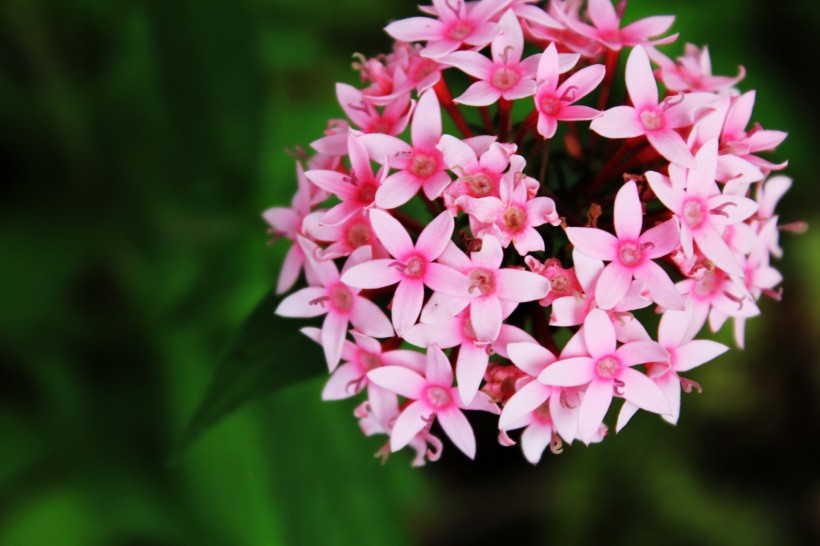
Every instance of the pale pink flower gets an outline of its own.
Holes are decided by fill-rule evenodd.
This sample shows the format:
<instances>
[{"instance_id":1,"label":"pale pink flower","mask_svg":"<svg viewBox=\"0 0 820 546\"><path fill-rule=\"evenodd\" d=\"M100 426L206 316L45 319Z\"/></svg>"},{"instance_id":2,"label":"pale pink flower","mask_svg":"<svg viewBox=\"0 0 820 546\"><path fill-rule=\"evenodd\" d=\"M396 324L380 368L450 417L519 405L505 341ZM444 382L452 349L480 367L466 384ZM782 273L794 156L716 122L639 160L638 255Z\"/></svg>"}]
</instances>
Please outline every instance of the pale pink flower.
<instances>
[{"instance_id":1,"label":"pale pink flower","mask_svg":"<svg viewBox=\"0 0 820 546\"><path fill-rule=\"evenodd\" d=\"M694 110L716 99L713 95L702 93L691 93L668 97L659 103L657 85L654 78L647 54L642 47L636 46L629 56L626 68L626 86L633 106L617 106L605 111L602 116L592 121L590 128L604 137L616 139L637 137L645 135L649 142L659 154L671 162L690 168L696 167L693 157L683 138L675 129L692 125Z\"/></svg>"},{"instance_id":2,"label":"pale pink flower","mask_svg":"<svg viewBox=\"0 0 820 546\"><path fill-rule=\"evenodd\" d=\"M536 343L531 336L519 328L502 323L498 336L490 341L478 341L469 308L465 308L459 315L442 322L432 323L421 323L414 326L403 336L405 340L416 346L425 348L434 345L443 349L459 347L456 363L456 376L458 380L458 387L462 400L469 403L477 392L488 366L490 355L497 354L503 357L508 357L506 349L509 343L527 341Z\"/></svg>"},{"instance_id":3,"label":"pale pink flower","mask_svg":"<svg viewBox=\"0 0 820 546\"><path fill-rule=\"evenodd\" d=\"M557 43L575 52L576 55L592 58L600 54L604 48L598 40L581 34L568 27L563 21L569 18L580 23L580 2L575 1L569 2L555 0L548 2L547 11L535 6L529 6L518 8L516 12L522 20L522 25L526 36L543 47L550 43Z\"/></svg>"},{"instance_id":4,"label":"pale pink flower","mask_svg":"<svg viewBox=\"0 0 820 546\"><path fill-rule=\"evenodd\" d=\"M688 171L683 179L676 175L682 174L680 170L670 169L670 179L658 173L650 171L646 173L646 178L655 194L666 207L674 213L680 228L680 242L686 258L694 255L694 241L703 254L717 266L733 275L742 276L743 272L739 261L721 236L725 226L740 223L755 213L758 207L756 203L750 199L721 193L715 181L718 156L717 139L712 139L701 147L696 156L697 168Z\"/></svg>"},{"instance_id":5,"label":"pale pink flower","mask_svg":"<svg viewBox=\"0 0 820 546\"><path fill-rule=\"evenodd\" d=\"M587 14L593 26L581 22L558 11L561 21L574 31L586 37L595 39L608 48L616 51L626 46L651 45L658 45L670 43L677 39L677 34L653 40L649 38L665 33L674 21L674 16L656 16L640 19L620 29L621 17L616 11L611 0L589 0L587 6Z\"/></svg>"},{"instance_id":6,"label":"pale pink flower","mask_svg":"<svg viewBox=\"0 0 820 546\"><path fill-rule=\"evenodd\" d=\"M482 239L481 250L467 255L450 242L438 262L450 266L464 274L468 279L467 297L457 297L438 293L433 295L423 313L423 321L435 323L453 316L469 305L475 335L478 341L491 341L496 339L500 332L503 316L507 316L522 302L537 300L545 296L550 285L544 277L525 270L513 268L501 268L504 256L500 243L492 235L485 235Z\"/></svg>"},{"instance_id":7,"label":"pale pink flower","mask_svg":"<svg viewBox=\"0 0 820 546\"><path fill-rule=\"evenodd\" d=\"M376 193L376 205L383 209L392 209L404 204L417 194L421 188L429 199L435 199L451 181L445 170L446 166L437 147L442 136L441 109L434 90L428 90L420 98L411 123L411 136L412 146L395 137L384 134L371 134L362 136L361 141L369 152L369 157L381 164L399 170L384 180Z\"/></svg>"},{"instance_id":8,"label":"pale pink flower","mask_svg":"<svg viewBox=\"0 0 820 546\"><path fill-rule=\"evenodd\" d=\"M545 297L539 300L539 304L545 307L551 305L555 299L567 296L570 296L584 292L574 272L574 267L565 269L559 260L555 258L550 258L542 263L532 256L525 256L525 262L530 270L546 278L550 282L549 291Z\"/></svg>"},{"instance_id":9,"label":"pale pink flower","mask_svg":"<svg viewBox=\"0 0 820 546\"><path fill-rule=\"evenodd\" d=\"M396 366L386 366L369 371L367 378L373 383L412 401L401 413L394 423L391 435L391 450L395 452L407 445L417 434L430 427L434 419L437 419L443 430L455 445L471 459L475 457L475 437L469 422L461 410L466 409L480 410L498 414L499 410L490 400L486 394L479 392L470 404L464 404L459 396L457 388L453 386L453 374L448 359L438 347L432 346L427 349L426 373L424 377L404 367Z\"/></svg>"},{"instance_id":10,"label":"pale pink flower","mask_svg":"<svg viewBox=\"0 0 820 546\"><path fill-rule=\"evenodd\" d=\"M691 308L683 311L670 310L665 312L661 318L658 330L658 344L669 353L669 358L664 361L647 363L647 374L665 395L670 407L670 412L661 417L672 424L676 424L680 414L681 389L691 393L692 387L699 388L698 384L680 377L679 373L686 372L714 359L728 350L727 346L711 340L696 340L690 326L693 320ZM624 404L619 415L616 427L616 433L621 430L638 409L638 406L627 400Z\"/></svg>"},{"instance_id":11,"label":"pale pink flower","mask_svg":"<svg viewBox=\"0 0 820 546\"><path fill-rule=\"evenodd\" d=\"M401 95L386 105L382 111L377 110L373 103L373 99L359 90L347 84L337 82L336 91L338 101L348 118L365 133L379 133L391 135L400 135L406 128L413 110L413 103L410 99L409 91Z\"/></svg>"},{"instance_id":12,"label":"pale pink flower","mask_svg":"<svg viewBox=\"0 0 820 546\"><path fill-rule=\"evenodd\" d=\"M688 92L692 91L711 92L722 91L732 87L745 77L745 68L740 65L738 77L713 76L708 46L704 46L701 50L693 44L686 43L683 57L678 57L676 63L653 47L648 47L647 52L650 57L660 68L656 71L656 75L669 92Z\"/></svg>"},{"instance_id":13,"label":"pale pink flower","mask_svg":"<svg viewBox=\"0 0 820 546\"><path fill-rule=\"evenodd\" d=\"M354 133L348 133L348 154L350 162L350 166L347 174L329 170L312 170L305 173L306 178L317 186L338 197L341 201L323 215L320 222L329 225L337 225L342 223L374 205L376 194L387 174L387 167L383 167L374 175L367 151Z\"/></svg>"},{"instance_id":14,"label":"pale pink flower","mask_svg":"<svg viewBox=\"0 0 820 546\"><path fill-rule=\"evenodd\" d=\"M793 182L790 177L782 176L774 176L766 180L757 186L755 198L759 205L759 208L756 216L761 222L765 222L775 217L775 208L780 200L790 188ZM779 231L775 230L769 234L768 241L769 249L772 255L778 258L782 257L783 251L779 243ZM798 229L804 227L799 224L792 226Z\"/></svg>"},{"instance_id":15,"label":"pale pink flower","mask_svg":"<svg viewBox=\"0 0 820 546\"><path fill-rule=\"evenodd\" d=\"M539 55L534 55L522 60L524 39L519 22L512 11L507 11L501 18L499 24L502 29L502 33L492 41L491 52L492 59L474 51L458 51L438 59L441 63L456 67L477 79L462 95L456 98L453 102L474 106L487 106L503 99L510 101L532 96L536 92L535 74Z\"/></svg>"},{"instance_id":16,"label":"pale pink flower","mask_svg":"<svg viewBox=\"0 0 820 546\"><path fill-rule=\"evenodd\" d=\"M374 259L387 257L386 251L373 233L366 210L354 214L342 223L337 225L327 225L319 221L325 213L320 210L305 217L303 225L304 234L309 238L320 244L330 243L328 247L317 249L315 258L322 260L333 259L348 256L358 248L369 245L372 249L372 255Z\"/></svg>"},{"instance_id":17,"label":"pale pink flower","mask_svg":"<svg viewBox=\"0 0 820 546\"><path fill-rule=\"evenodd\" d=\"M386 287L398 283L392 303L392 318L397 334L401 336L416 322L423 304L425 284L434 290L457 296L467 294L468 278L451 267L434 262L444 250L452 235L454 223L451 213L444 211L422 231L415 246L402 225L388 213L374 208L370 213L371 224L379 240L394 259L378 259L361 263L347 270L342 277L343 282L361 289Z\"/></svg>"},{"instance_id":18,"label":"pale pink flower","mask_svg":"<svg viewBox=\"0 0 820 546\"><path fill-rule=\"evenodd\" d=\"M756 153L774 150L787 136L787 132L772 130L765 130L757 123L747 133L746 128L750 122L756 95L756 91L750 91L738 97L733 98L731 105L728 110L720 139L720 148L722 152L735 155L767 171L774 170L782 170L788 165L788 161L778 164L774 164L755 155Z\"/></svg>"},{"instance_id":19,"label":"pale pink flower","mask_svg":"<svg viewBox=\"0 0 820 546\"><path fill-rule=\"evenodd\" d=\"M680 243L678 223L672 219L641 233L643 212L635 182L629 181L617 192L614 209L614 220L616 236L598 228L572 227L565 229L571 243L588 256L610 262L601 274L595 290L595 298L601 309L610 309L616 306L628 292L633 278L643 282L653 301L666 308L683 309L683 301L666 272L652 260L669 255Z\"/></svg>"},{"instance_id":20,"label":"pale pink flower","mask_svg":"<svg viewBox=\"0 0 820 546\"><path fill-rule=\"evenodd\" d=\"M455 214L460 212L455 204L456 200L463 195L479 198L489 196L498 196L500 180L503 172L510 164L510 157L515 151L515 145L492 142L485 150L479 151L470 143L475 139L461 140L449 135L443 135L440 142L439 147L448 168L459 176L456 180L447 187L443 194L445 205Z\"/></svg>"},{"instance_id":21,"label":"pale pink flower","mask_svg":"<svg viewBox=\"0 0 820 546\"><path fill-rule=\"evenodd\" d=\"M364 334L380 338L393 336L393 330L388 319L378 306L370 300L359 295L360 290L353 288L341 280L338 269L332 260L319 261L313 258L318 245L300 236L299 242L308 260L308 267L312 268L322 286L311 286L302 289L282 300L274 313L287 317L312 317L326 315L321 332L321 342L329 370L333 371L339 362L349 323ZM354 252L345 264L345 270L361 262L370 260L370 247L361 247L358 251Z\"/></svg>"},{"instance_id":22,"label":"pale pink flower","mask_svg":"<svg viewBox=\"0 0 820 546\"><path fill-rule=\"evenodd\" d=\"M480 49L490 43L500 32L499 26L493 22L494 17L506 9L512 0L481 0L469 3L463 0L433 0L434 11L438 19L426 17L412 17L394 22L385 27L385 31L394 39L405 42L414 42L427 41L426 47L421 51L424 56L437 58L457 50L465 45Z\"/></svg>"},{"instance_id":23,"label":"pale pink flower","mask_svg":"<svg viewBox=\"0 0 820 546\"><path fill-rule=\"evenodd\" d=\"M555 44L551 43L541 57L538 66L537 73L538 89L534 99L536 108L539 114L537 127L539 134L548 139L553 137L557 129L557 121L591 120L601 115L602 111L586 106L572 104L587 95L598 86L605 76L605 67L599 64L586 67L578 71L568 78L559 86L558 84L560 71L559 56Z\"/></svg>"},{"instance_id":24,"label":"pale pink flower","mask_svg":"<svg viewBox=\"0 0 820 546\"><path fill-rule=\"evenodd\" d=\"M669 405L662 391L646 376L632 367L636 365L667 360L670 355L654 341L637 341L624 344L616 348L615 330L609 317L602 310L593 310L586 319L583 328L585 344L589 355L562 359L546 367L539 375L538 381L546 385L564 387L573 387L587 385L579 410L579 433L582 441L589 443L599 429L613 398L617 394L641 408L659 414L670 413Z\"/></svg>"}]
</instances>

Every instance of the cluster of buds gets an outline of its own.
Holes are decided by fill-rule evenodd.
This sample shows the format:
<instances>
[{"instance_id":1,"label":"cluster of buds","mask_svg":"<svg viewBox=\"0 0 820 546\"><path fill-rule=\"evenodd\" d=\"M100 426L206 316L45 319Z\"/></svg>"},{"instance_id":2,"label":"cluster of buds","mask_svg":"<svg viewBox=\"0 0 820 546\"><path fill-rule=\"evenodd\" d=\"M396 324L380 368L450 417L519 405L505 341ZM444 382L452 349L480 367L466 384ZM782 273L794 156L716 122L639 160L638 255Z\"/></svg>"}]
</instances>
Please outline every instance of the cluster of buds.
<instances>
[{"instance_id":1,"label":"cluster of buds","mask_svg":"<svg viewBox=\"0 0 820 546\"><path fill-rule=\"evenodd\" d=\"M365 435L388 435L382 456L411 445L417 465L439 458L443 445L433 422L468 458L476 455L475 435L464 412L481 411L498 415L499 442L512 446L517 436L527 460L537 464L546 448L559 453L566 442L600 442L609 431L604 422L613 400L622 399L614 426L618 432L640 408L676 424L682 394L701 387L682 375L729 350L721 343L697 337L704 330L718 331L731 317L737 346L743 346L745 320L760 313L757 301L764 295L778 299L781 275L769 262L781 256L777 233L800 225L779 226L775 206L792 182L783 175L769 176L785 167L760 157L783 141L787 134L750 124L755 92L740 93L733 87L743 78L712 75L708 49L687 45L683 56L673 61L654 47L677 39L666 35L674 17L650 17L622 26L626 0L550 0L543 9L531 0L434 0L419 16L393 22L385 30L396 41L391 54L355 59L364 85L336 84L337 97L347 119L330 121L327 131L297 161L298 188L290 208L276 207L263 213L272 234L292 241L278 280L279 294L291 290L303 272L307 285L284 298L275 313L288 317L324 317L321 328L305 327L301 331L322 346L330 375L322 394L325 401L363 396L355 414ZM624 78L628 103L612 106L613 89ZM458 135L443 134L444 113ZM621 55L626 57L624 75L618 75Z\"/></svg>"}]
</instances>

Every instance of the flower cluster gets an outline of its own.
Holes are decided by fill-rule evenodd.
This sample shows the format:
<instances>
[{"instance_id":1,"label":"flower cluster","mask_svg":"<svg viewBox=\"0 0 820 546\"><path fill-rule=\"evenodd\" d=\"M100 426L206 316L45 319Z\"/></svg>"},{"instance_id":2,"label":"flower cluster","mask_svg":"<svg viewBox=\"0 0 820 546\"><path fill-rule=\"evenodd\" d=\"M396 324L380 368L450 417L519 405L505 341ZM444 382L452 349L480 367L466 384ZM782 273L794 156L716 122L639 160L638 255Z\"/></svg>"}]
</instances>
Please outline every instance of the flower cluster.
<instances>
[{"instance_id":1,"label":"flower cluster","mask_svg":"<svg viewBox=\"0 0 820 546\"><path fill-rule=\"evenodd\" d=\"M750 124L756 94L733 89L742 78L712 75L708 49L687 45L683 56L673 61L654 47L677 39L667 33L675 18L661 15L622 25L626 0L550 0L544 9L531 0L434 0L419 16L392 22L385 29L396 42L390 54L355 60L364 85L336 84L337 98L346 119L335 120L297 163L298 188L290 208L274 207L263 214L273 234L292 241L279 278L278 293L290 291L304 272L307 285L284 298L275 313L288 317L324 317L321 328L307 327L301 331L321 345L331 375L321 396L327 400L364 396L355 412L364 433L389 435L382 456L410 445L416 452L414 465L439 458L443 446L433 422L470 459L476 454L475 436L465 413L480 411L498 414L499 442L515 444L509 433L518 429L525 458L536 464L547 447L557 454L567 442L599 443L609 431L604 422L614 400L622 400L614 425L618 432L640 408L676 424L682 394L701 387L683 375L728 350L722 343L698 338L705 326L714 333L731 317L737 346L743 346L745 320L761 313L757 303L763 295L779 299L781 276L769 263L781 254L777 233L800 224L780 225L775 207L792 182L784 176L770 174L786 167L759 156L781 144L787 134ZM614 105L612 90L625 80L627 103Z\"/></svg>"}]
</instances>

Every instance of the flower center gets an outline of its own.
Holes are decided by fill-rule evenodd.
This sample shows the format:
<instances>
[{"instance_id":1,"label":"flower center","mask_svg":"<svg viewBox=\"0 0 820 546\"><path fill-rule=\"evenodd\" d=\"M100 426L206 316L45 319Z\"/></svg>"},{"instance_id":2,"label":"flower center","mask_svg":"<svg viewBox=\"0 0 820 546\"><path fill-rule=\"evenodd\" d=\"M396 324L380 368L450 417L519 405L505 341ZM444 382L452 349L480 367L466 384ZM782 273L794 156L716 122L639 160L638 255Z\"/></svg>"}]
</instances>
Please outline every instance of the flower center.
<instances>
[{"instance_id":1,"label":"flower center","mask_svg":"<svg viewBox=\"0 0 820 546\"><path fill-rule=\"evenodd\" d=\"M571 291L572 287L571 282L567 279L565 275L560 274L550 279L551 291L560 294L567 294Z\"/></svg>"},{"instance_id":2,"label":"flower center","mask_svg":"<svg viewBox=\"0 0 820 546\"><path fill-rule=\"evenodd\" d=\"M504 223L508 231L513 233L521 231L528 225L527 220L527 214L525 209L515 205L511 205L504 213Z\"/></svg>"},{"instance_id":3,"label":"flower center","mask_svg":"<svg viewBox=\"0 0 820 546\"><path fill-rule=\"evenodd\" d=\"M404 275L411 278L419 278L424 275L426 268L426 260L418 256L412 256L404 263L405 267L403 271Z\"/></svg>"},{"instance_id":4,"label":"flower center","mask_svg":"<svg viewBox=\"0 0 820 546\"><path fill-rule=\"evenodd\" d=\"M434 408L438 409L446 407L452 403L452 399L449 392L449 389L438 386L432 386L427 388L426 397L429 404Z\"/></svg>"},{"instance_id":5,"label":"flower center","mask_svg":"<svg viewBox=\"0 0 820 546\"><path fill-rule=\"evenodd\" d=\"M608 379L613 378L616 376L621 366L620 360L612 356L608 356L598 360L595 366L595 371L600 378Z\"/></svg>"},{"instance_id":6,"label":"flower center","mask_svg":"<svg viewBox=\"0 0 820 546\"><path fill-rule=\"evenodd\" d=\"M546 423L551 423L551 415L549 407L549 402L547 401L542 404L537 408L533 412L535 419L541 423L548 424Z\"/></svg>"},{"instance_id":7,"label":"flower center","mask_svg":"<svg viewBox=\"0 0 820 546\"><path fill-rule=\"evenodd\" d=\"M360 362L365 372L369 371L382 366L382 361L380 356L372 353L362 352L360 356Z\"/></svg>"},{"instance_id":8,"label":"flower center","mask_svg":"<svg viewBox=\"0 0 820 546\"><path fill-rule=\"evenodd\" d=\"M494 290L494 275L490 270L479 268L471 270L468 276L470 283L468 290L472 295L477 293L483 296L492 293Z\"/></svg>"},{"instance_id":9,"label":"flower center","mask_svg":"<svg viewBox=\"0 0 820 546\"><path fill-rule=\"evenodd\" d=\"M370 125L367 132L372 133L379 133L390 134L393 126L393 122L391 120L385 119L380 116L374 121Z\"/></svg>"},{"instance_id":10,"label":"flower center","mask_svg":"<svg viewBox=\"0 0 820 546\"><path fill-rule=\"evenodd\" d=\"M505 66L495 71L492 77L492 82L493 86L502 91L508 90L514 87L520 79L520 75L516 71L512 70Z\"/></svg>"},{"instance_id":11,"label":"flower center","mask_svg":"<svg viewBox=\"0 0 820 546\"><path fill-rule=\"evenodd\" d=\"M684 221L690 228L694 229L700 227L706 219L707 212L702 203L696 200L688 200L683 207L683 215Z\"/></svg>"},{"instance_id":12,"label":"flower center","mask_svg":"<svg viewBox=\"0 0 820 546\"><path fill-rule=\"evenodd\" d=\"M650 110L644 110L640 115L640 120L643 126L646 130L651 131L659 130L662 126L662 118L657 112Z\"/></svg>"},{"instance_id":13,"label":"flower center","mask_svg":"<svg viewBox=\"0 0 820 546\"><path fill-rule=\"evenodd\" d=\"M484 173L480 172L469 176L466 179L469 188L475 197L481 197L489 195L492 191L494 186L492 178Z\"/></svg>"},{"instance_id":14,"label":"flower center","mask_svg":"<svg viewBox=\"0 0 820 546\"><path fill-rule=\"evenodd\" d=\"M417 153L413 155L410 171L419 178L427 178L434 174L437 170L438 164L434 156L423 153Z\"/></svg>"},{"instance_id":15,"label":"flower center","mask_svg":"<svg viewBox=\"0 0 820 546\"><path fill-rule=\"evenodd\" d=\"M372 235L370 228L366 223L362 222L351 225L347 230L346 239L351 248L355 249L370 243Z\"/></svg>"},{"instance_id":16,"label":"flower center","mask_svg":"<svg viewBox=\"0 0 820 546\"><path fill-rule=\"evenodd\" d=\"M451 26L447 33L447 37L455 41L461 41L471 34L473 30L472 26L468 23L462 20L458 20Z\"/></svg>"},{"instance_id":17,"label":"flower center","mask_svg":"<svg viewBox=\"0 0 820 546\"><path fill-rule=\"evenodd\" d=\"M548 115L554 116L560 111L561 107L561 103L560 99L549 95L545 95L540 102L541 111Z\"/></svg>"},{"instance_id":18,"label":"flower center","mask_svg":"<svg viewBox=\"0 0 820 546\"><path fill-rule=\"evenodd\" d=\"M627 267L634 267L640 264L643 260L643 253L641 248L636 243L630 242L626 242L621 244L619 251L620 262Z\"/></svg>"},{"instance_id":19,"label":"flower center","mask_svg":"<svg viewBox=\"0 0 820 546\"><path fill-rule=\"evenodd\" d=\"M358 196L359 202L368 205L374 201L377 188L376 184L371 184L367 183L359 187Z\"/></svg>"},{"instance_id":20,"label":"flower center","mask_svg":"<svg viewBox=\"0 0 820 546\"><path fill-rule=\"evenodd\" d=\"M354 296L346 286L342 284L338 284L329 291L329 299L331 304L336 311L343 312L347 312L351 310L354 300Z\"/></svg>"}]
</instances>

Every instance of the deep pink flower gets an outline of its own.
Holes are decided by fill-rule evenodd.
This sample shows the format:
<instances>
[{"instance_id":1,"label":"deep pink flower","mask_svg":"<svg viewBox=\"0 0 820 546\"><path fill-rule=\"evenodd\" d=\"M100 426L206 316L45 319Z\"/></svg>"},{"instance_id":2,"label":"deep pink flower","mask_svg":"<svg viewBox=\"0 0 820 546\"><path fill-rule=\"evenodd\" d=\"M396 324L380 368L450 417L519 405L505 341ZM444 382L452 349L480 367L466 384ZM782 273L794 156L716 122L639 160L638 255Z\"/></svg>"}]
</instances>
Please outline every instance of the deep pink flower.
<instances>
[{"instance_id":1,"label":"deep pink flower","mask_svg":"<svg viewBox=\"0 0 820 546\"><path fill-rule=\"evenodd\" d=\"M614 220L616 236L597 228L573 227L565 229L571 243L588 256L610 262L602 273L595 290L595 298L601 309L610 309L616 306L628 292L633 278L643 282L653 301L666 308L673 309L683 309L684 303L667 273L653 261L672 252L681 243L677 222L672 219L641 233L643 212L636 185L631 180L621 188L616 197L614 209Z\"/></svg>"},{"instance_id":2,"label":"deep pink flower","mask_svg":"<svg viewBox=\"0 0 820 546\"><path fill-rule=\"evenodd\" d=\"M430 426L435 418L452 442L471 459L475 457L476 444L472 428L461 410L466 409L480 410L498 414L499 410L490 400L486 394L479 392L470 404L464 404L461 400L457 388L453 386L453 374L449 362L443 352L437 346L430 346L427 351L427 361L425 377L404 367L396 366L387 366L375 369L368 373L368 379L377 385L396 393L412 401L401 413L396 420L391 435L391 451L397 451L407 445L416 435Z\"/></svg>"},{"instance_id":3,"label":"deep pink flower","mask_svg":"<svg viewBox=\"0 0 820 546\"><path fill-rule=\"evenodd\" d=\"M651 60L661 67L656 71L658 78L670 92L688 92L692 91L713 92L721 91L732 87L745 77L745 68L740 65L738 77L713 76L708 46L704 46L701 50L695 45L687 43L685 47L684 55L673 61L653 47L646 48Z\"/></svg>"},{"instance_id":4,"label":"deep pink flower","mask_svg":"<svg viewBox=\"0 0 820 546\"><path fill-rule=\"evenodd\" d=\"M653 45L669 44L678 38L676 34L663 38L650 40L651 37L665 33L674 21L674 16L656 16L640 19L620 29L621 19L610 0L589 0L587 6L587 13L592 23L592 27L566 15L560 8L558 12L561 21L574 31L584 36L595 39L610 49L619 50L624 46Z\"/></svg>"}]
</instances>

